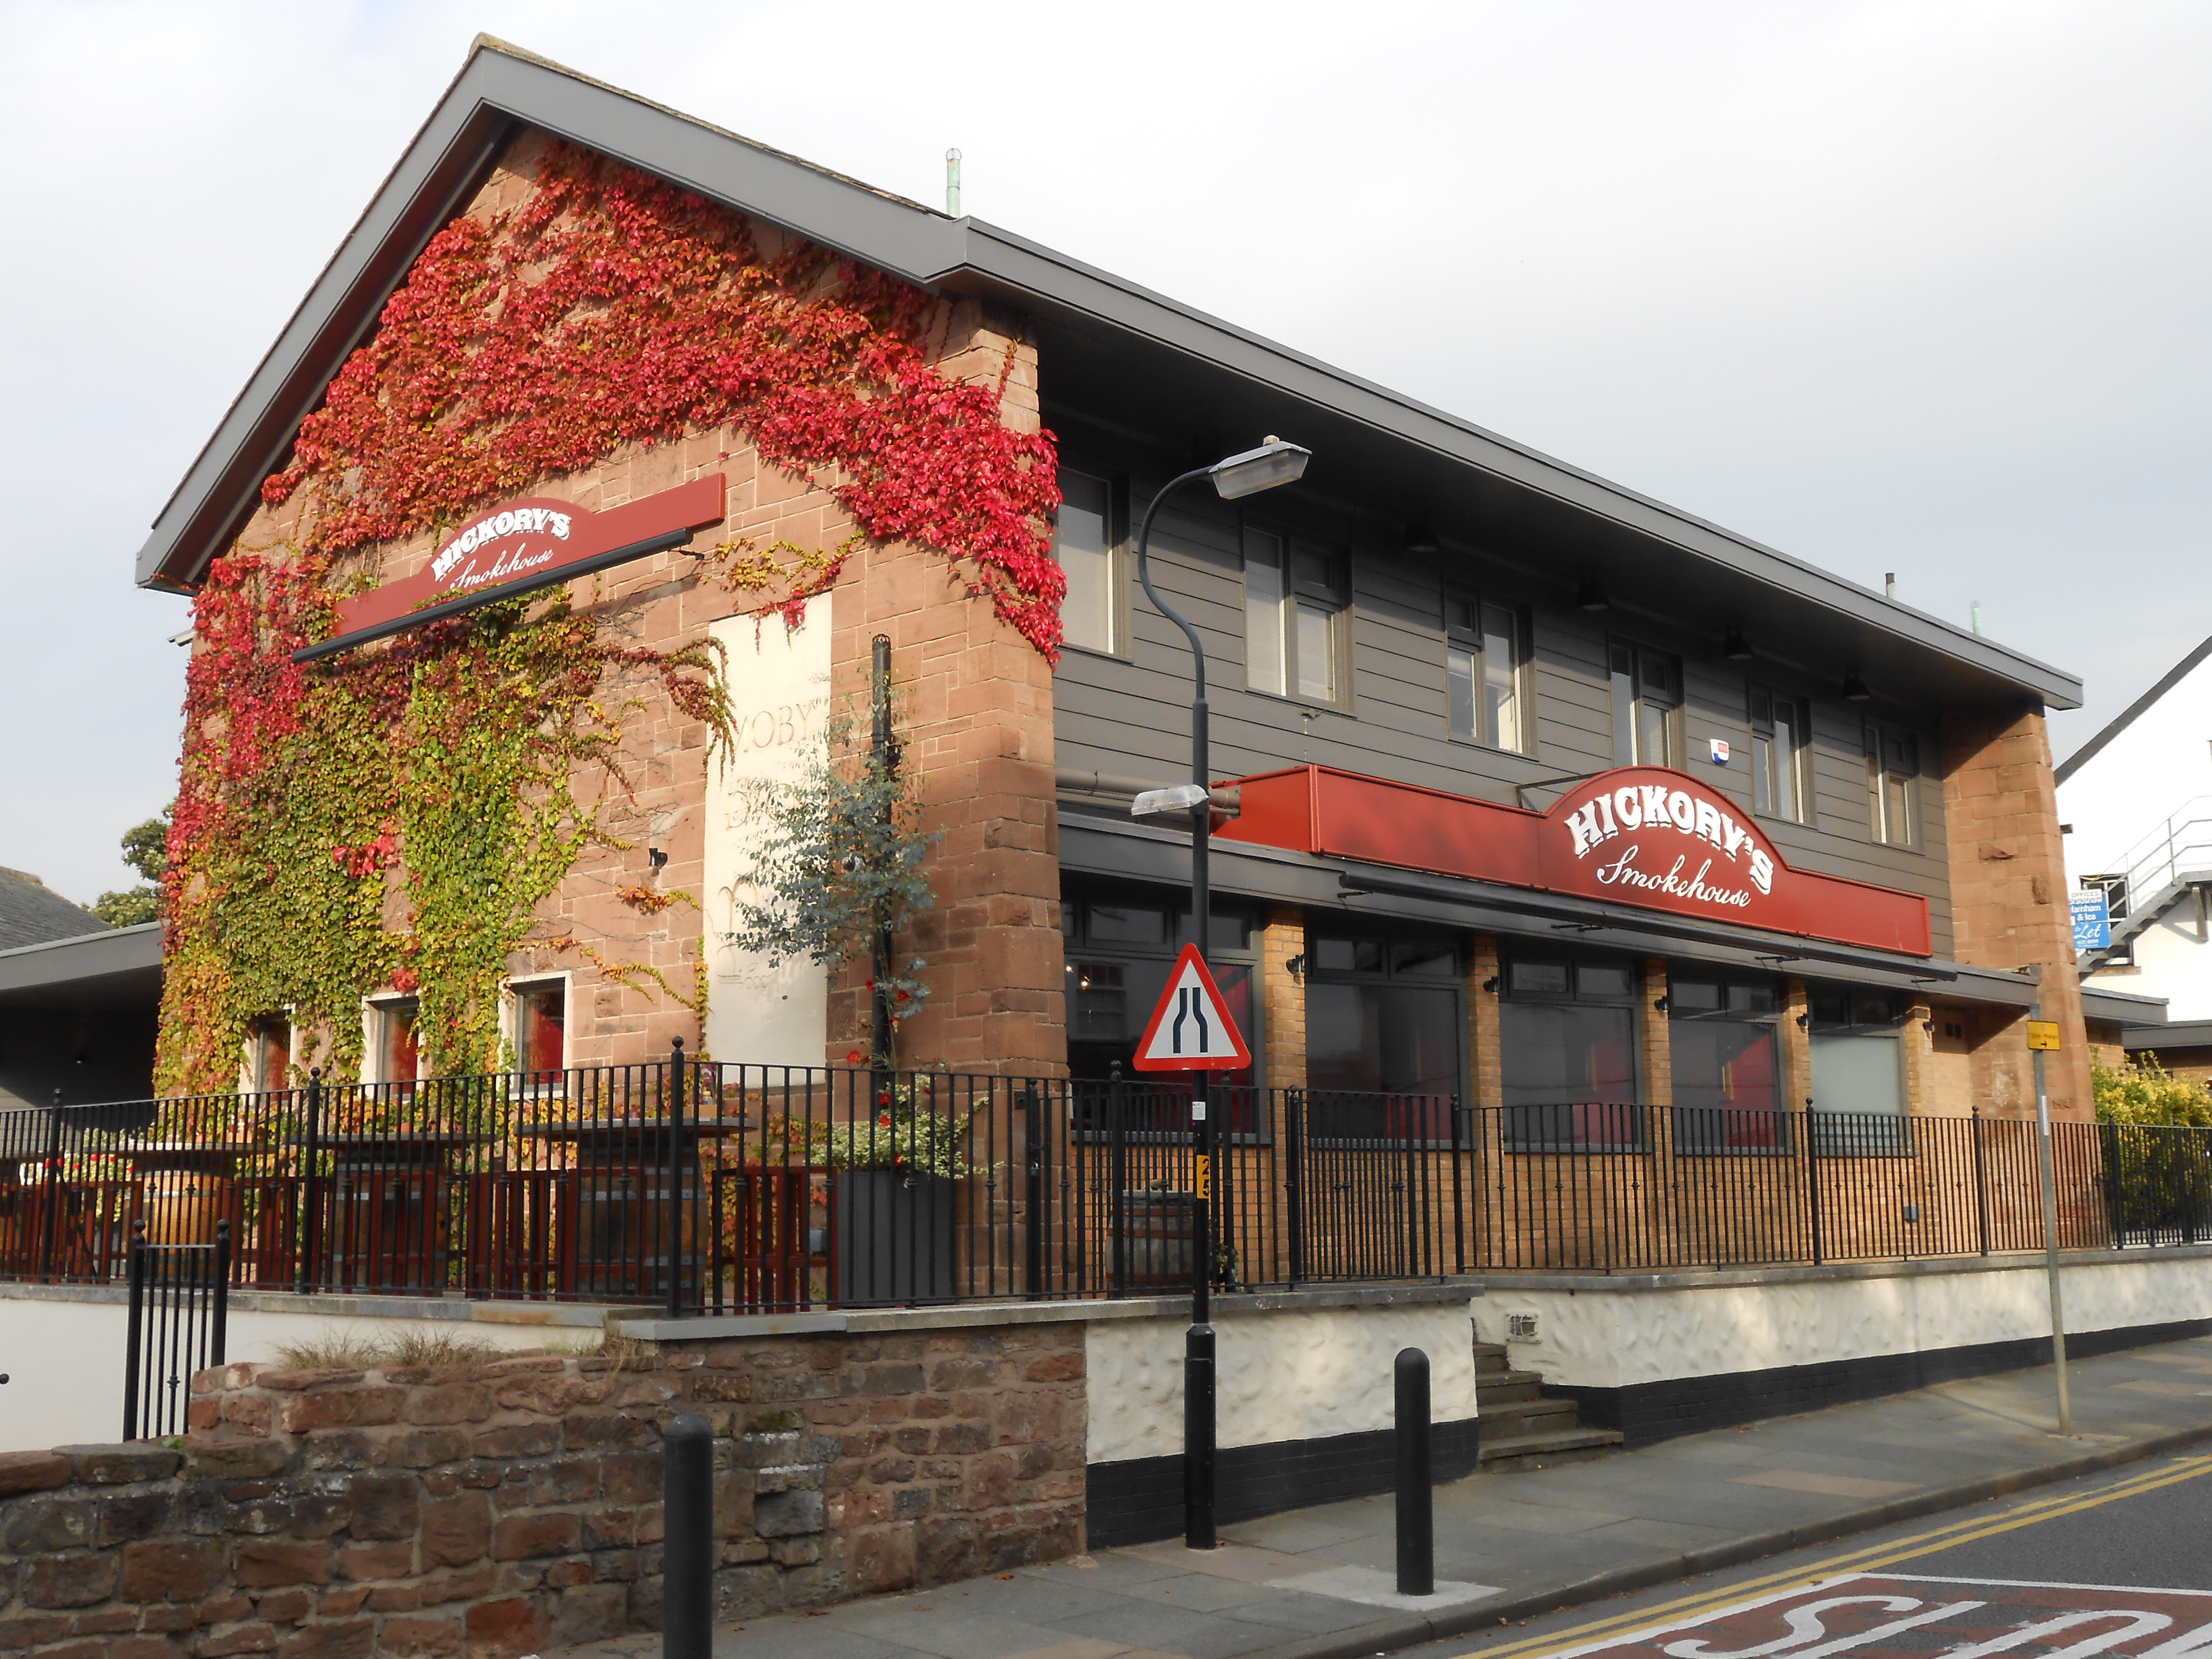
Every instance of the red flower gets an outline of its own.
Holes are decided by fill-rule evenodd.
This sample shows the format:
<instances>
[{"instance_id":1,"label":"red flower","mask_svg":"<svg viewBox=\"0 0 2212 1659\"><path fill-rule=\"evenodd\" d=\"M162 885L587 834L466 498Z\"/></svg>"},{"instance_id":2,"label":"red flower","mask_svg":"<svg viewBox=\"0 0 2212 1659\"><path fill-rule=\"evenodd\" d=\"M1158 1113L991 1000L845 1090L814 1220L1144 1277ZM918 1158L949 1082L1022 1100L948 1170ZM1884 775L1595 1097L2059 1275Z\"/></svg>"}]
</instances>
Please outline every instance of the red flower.
<instances>
[{"instance_id":1,"label":"red flower","mask_svg":"<svg viewBox=\"0 0 2212 1659\"><path fill-rule=\"evenodd\" d=\"M846 1057L847 1064L851 1065L858 1065L863 1062L865 1057L860 1050L854 1048L849 1050Z\"/></svg>"}]
</instances>

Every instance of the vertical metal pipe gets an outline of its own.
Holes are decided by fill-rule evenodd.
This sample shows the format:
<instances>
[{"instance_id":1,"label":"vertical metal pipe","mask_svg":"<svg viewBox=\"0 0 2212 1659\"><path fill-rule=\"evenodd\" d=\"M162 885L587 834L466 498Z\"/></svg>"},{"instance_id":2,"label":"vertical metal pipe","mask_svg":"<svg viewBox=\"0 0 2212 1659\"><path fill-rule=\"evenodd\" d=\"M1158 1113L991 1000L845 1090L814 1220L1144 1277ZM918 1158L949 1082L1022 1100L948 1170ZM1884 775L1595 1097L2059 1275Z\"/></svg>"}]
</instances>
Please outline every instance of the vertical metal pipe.
<instances>
[{"instance_id":1,"label":"vertical metal pipe","mask_svg":"<svg viewBox=\"0 0 2212 1659\"><path fill-rule=\"evenodd\" d=\"M899 754L893 731L891 697L891 641L879 633L872 641L871 696L872 719L871 762L878 784L886 782L897 770ZM892 1065L896 1036L891 988L892 939L885 915L873 917L872 986L872 1053L878 1066ZM957 161L953 190L957 196Z\"/></svg>"},{"instance_id":2,"label":"vertical metal pipe","mask_svg":"<svg viewBox=\"0 0 2212 1659\"><path fill-rule=\"evenodd\" d=\"M58 1086L53 1091L49 1123L48 1148L44 1186L46 1199L42 1244L41 1279L51 1281L54 1276L59 1246L63 1127L63 1091Z\"/></svg>"},{"instance_id":3,"label":"vertical metal pipe","mask_svg":"<svg viewBox=\"0 0 2212 1659\"><path fill-rule=\"evenodd\" d=\"M1289 1279L1293 1288L1307 1278L1307 1219L1305 1193L1305 1145L1307 1121L1304 1090L1285 1090L1284 1121L1286 1145Z\"/></svg>"},{"instance_id":4,"label":"vertical metal pipe","mask_svg":"<svg viewBox=\"0 0 2212 1659\"><path fill-rule=\"evenodd\" d=\"M319 1067L311 1068L307 1091L302 1179L300 1188L302 1212L300 1222L300 1257L296 1267L295 1290L303 1293L314 1287L320 1276L319 1261L321 1200L319 1167L319 1140L323 1086Z\"/></svg>"},{"instance_id":5,"label":"vertical metal pipe","mask_svg":"<svg viewBox=\"0 0 2212 1659\"><path fill-rule=\"evenodd\" d=\"M1111 1252L1111 1293L1118 1299L1127 1292L1127 1150L1125 1120L1125 1087L1118 1061L1111 1067L1108 1089L1107 1116L1109 1138L1108 1173L1109 1184L1109 1211Z\"/></svg>"},{"instance_id":6,"label":"vertical metal pipe","mask_svg":"<svg viewBox=\"0 0 2212 1659\"><path fill-rule=\"evenodd\" d=\"M1396 1542L1396 1589L1401 1595L1424 1596L1434 1594L1434 1551L1431 1429L1430 1362L1424 1350L1408 1347L1397 1353L1395 1364L1395 1425Z\"/></svg>"},{"instance_id":7,"label":"vertical metal pipe","mask_svg":"<svg viewBox=\"0 0 2212 1659\"><path fill-rule=\"evenodd\" d=\"M1046 1182L1043 1159L1043 1114L1038 1088L1034 1081L1024 1084L1020 1097L1025 1140L1026 1275L1028 1299L1041 1299L1045 1292L1045 1267L1047 1238Z\"/></svg>"},{"instance_id":8,"label":"vertical metal pipe","mask_svg":"<svg viewBox=\"0 0 2212 1659\"><path fill-rule=\"evenodd\" d=\"M1973 1104L1972 1126L1976 1205L1979 1253L1985 1256L1990 1254L1984 1127L1979 1102Z\"/></svg>"},{"instance_id":9,"label":"vertical metal pipe","mask_svg":"<svg viewBox=\"0 0 2212 1659\"><path fill-rule=\"evenodd\" d=\"M712 1430L704 1417L688 1412L675 1415L664 1432L664 1524L663 1654L665 1659L711 1659L714 1563L717 1553L714 1521Z\"/></svg>"},{"instance_id":10,"label":"vertical metal pipe","mask_svg":"<svg viewBox=\"0 0 2212 1659\"><path fill-rule=\"evenodd\" d=\"M683 1254L683 1182L685 1160L684 1132L685 1073L683 1037L673 1037L666 1085L665 1118L668 1135L666 1204L666 1261L664 1273L666 1316L672 1321L684 1316Z\"/></svg>"}]
</instances>

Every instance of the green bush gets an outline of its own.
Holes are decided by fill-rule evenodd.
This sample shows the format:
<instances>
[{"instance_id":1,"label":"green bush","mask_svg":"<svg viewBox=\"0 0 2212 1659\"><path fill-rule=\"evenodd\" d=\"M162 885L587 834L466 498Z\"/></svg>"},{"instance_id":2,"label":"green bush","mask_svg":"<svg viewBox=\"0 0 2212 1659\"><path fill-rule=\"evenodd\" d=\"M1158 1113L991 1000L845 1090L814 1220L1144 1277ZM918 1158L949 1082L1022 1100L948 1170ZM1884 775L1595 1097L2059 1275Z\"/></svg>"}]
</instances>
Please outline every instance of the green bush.
<instances>
[{"instance_id":1,"label":"green bush","mask_svg":"<svg viewBox=\"0 0 2212 1659\"><path fill-rule=\"evenodd\" d=\"M2093 1067L2093 1089L2097 1118L2100 1122L2148 1126L2212 1127L2212 1094L2200 1080L2177 1077L2167 1072L2152 1054L2137 1061L2125 1061L2119 1068Z\"/></svg>"}]
</instances>

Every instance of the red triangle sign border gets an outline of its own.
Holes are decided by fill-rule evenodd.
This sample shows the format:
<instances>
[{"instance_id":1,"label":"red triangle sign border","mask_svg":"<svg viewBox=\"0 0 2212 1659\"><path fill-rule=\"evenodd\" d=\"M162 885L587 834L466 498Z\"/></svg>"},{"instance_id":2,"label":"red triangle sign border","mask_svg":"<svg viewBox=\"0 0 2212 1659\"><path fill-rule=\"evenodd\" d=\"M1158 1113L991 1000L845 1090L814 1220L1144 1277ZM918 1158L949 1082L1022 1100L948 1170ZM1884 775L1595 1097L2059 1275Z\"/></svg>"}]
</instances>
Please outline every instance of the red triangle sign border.
<instances>
[{"instance_id":1,"label":"red triangle sign border","mask_svg":"<svg viewBox=\"0 0 2212 1659\"><path fill-rule=\"evenodd\" d=\"M1249 1048L1195 943L1184 945L1171 967L1164 991L1135 1046L1132 1066L1137 1071L1233 1071L1249 1068L1252 1062ZM1184 977L1187 968L1195 969L1200 986L1234 1047L1234 1054L1166 1060L1147 1060L1147 1053L1164 1018L1174 1006L1176 991Z\"/></svg>"}]
</instances>

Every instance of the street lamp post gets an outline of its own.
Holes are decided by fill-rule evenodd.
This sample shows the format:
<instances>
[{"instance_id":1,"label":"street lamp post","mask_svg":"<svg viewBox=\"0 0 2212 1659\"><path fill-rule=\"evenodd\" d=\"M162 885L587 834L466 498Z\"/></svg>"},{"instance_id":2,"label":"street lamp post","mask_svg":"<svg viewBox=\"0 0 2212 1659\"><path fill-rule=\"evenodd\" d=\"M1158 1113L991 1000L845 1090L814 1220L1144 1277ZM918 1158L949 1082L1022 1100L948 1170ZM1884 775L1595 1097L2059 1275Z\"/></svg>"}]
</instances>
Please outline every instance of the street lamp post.
<instances>
[{"instance_id":1,"label":"street lamp post","mask_svg":"<svg viewBox=\"0 0 2212 1659\"><path fill-rule=\"evenodd\" d=\"M1191 911L1195 949L1204 962L1210 933L1209 854L1211 808L1206 661L1200 637L1189 622L1160 599L1149 574L1148 547L1154 520L1164 501L1178 488L1203 478L1212 481L1220 498L1233 500L1297 480L1310 458L1310 452L1271 435L1261 447L1175 477L1153 496L1142 521L1136 554L1139 584L1154 606L1183 631L1194 659L1191 784L1140 796L1133 809L1140 817L1188 809L1192 832ZM1210 1177L1194 1209L1192 1318L1186 1341L1185 1401L1185 1542L1188 1548L1210 1550L1214 1547L1215 1346L1208 1305L1213 1255ZM1217 1136L1215 1121L1200 1092L1199 1073L1194 1075L1193 1121L1200 1169L1211 1173Z\"/></svg>"}]
</instances>

